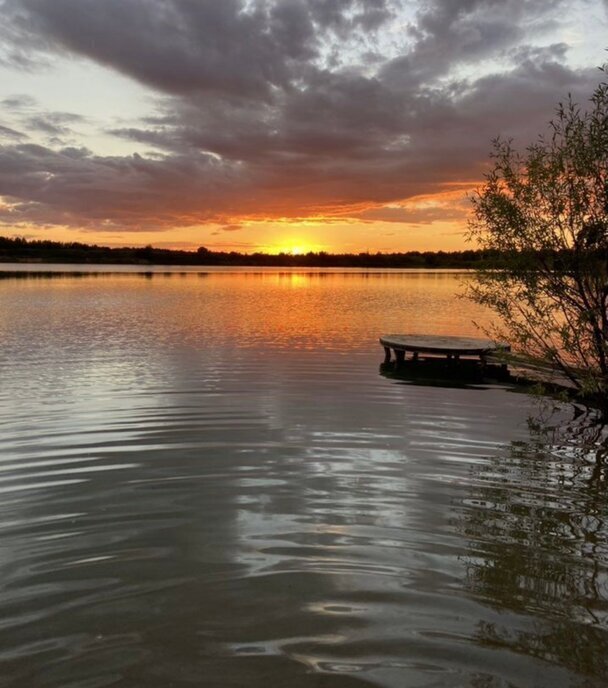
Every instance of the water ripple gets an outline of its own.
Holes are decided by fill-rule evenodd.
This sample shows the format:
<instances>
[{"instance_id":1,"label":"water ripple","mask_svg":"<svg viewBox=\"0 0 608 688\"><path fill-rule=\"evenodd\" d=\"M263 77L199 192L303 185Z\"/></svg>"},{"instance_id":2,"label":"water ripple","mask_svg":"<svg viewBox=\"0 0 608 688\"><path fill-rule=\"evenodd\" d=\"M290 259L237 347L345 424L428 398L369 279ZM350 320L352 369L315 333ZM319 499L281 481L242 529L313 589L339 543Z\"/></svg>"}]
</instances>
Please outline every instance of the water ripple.
<instances>
[{"instance_id":1,"label":"water ripple","mask_svg":"<svg viewBox=\"0 0 608 688\"><path fill-rule=\"evenodd\" d=\"M0 281L0 341L0 685L10 688L61 688L201 686L485 686L603 686L608 675L608 514L605 467L593 461L592 450L562 435L572 421L566 406L545 422L531 400L499 385L476 389L418 386L379 377L380 349L374 335L416 322L418 328L439 332L461 327L462 313L454 304L454 278L417 278L294 280L225 276L142 279L141 277Z\"/></svg>"}]
</instances>

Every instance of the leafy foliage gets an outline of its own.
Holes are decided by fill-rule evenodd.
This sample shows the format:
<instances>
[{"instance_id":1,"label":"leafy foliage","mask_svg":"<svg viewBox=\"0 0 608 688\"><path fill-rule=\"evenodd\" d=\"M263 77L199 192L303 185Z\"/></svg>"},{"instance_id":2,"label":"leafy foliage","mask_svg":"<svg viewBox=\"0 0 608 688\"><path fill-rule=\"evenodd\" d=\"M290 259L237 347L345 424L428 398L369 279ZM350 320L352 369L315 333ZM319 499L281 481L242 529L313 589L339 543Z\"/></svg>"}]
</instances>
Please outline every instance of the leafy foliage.
<instances>
[{"instance_id":1,"label":"leafy foliage","mask_svg":"<svg viewBox=\"0 0 608 688\"><path fill-rule=\"evenodd\" d=\"M582 110L571 98L559 105L548 136L542 136L521 155L509 141L497 139L493 142L493 166L484 184L473 196L473 214L469 235L482 249L497 252L507 257L503 268L478 270L468 294L474 301L491 307L503 323L493 330L494 336L510 339L514 346L555 366L573 382L581 392L593 395L608 405L608 83L603 82L594 91L588 110Z\"/></svg>"}]
</instances>

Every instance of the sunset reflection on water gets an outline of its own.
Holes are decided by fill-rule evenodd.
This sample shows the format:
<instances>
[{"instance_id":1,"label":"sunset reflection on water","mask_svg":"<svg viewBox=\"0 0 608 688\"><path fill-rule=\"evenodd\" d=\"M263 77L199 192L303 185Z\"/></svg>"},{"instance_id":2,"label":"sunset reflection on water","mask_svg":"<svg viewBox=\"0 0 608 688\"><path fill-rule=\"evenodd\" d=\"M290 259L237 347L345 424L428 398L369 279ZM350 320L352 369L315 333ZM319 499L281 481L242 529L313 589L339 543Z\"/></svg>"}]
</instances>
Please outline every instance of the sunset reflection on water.
<instances>
[{"instance_id":1,"label":"sunset reflection on water","mask_svg":"<svg viewBox=\"0 0 608 688\"><path fill-rule=\"evenodd\" d=\"M600 496L606 470L566 447L568 440L544 431L535 401L505 385L416 384L378 374L383 355L377 336L388 331L473 335L487 314L456 296L467 274L403 272L217 271L9 278L0 279L0 572L0 675L8 688L231 686L354 687L361 686L519 686L605 685L608 630L605 622L608 506ZM557 424L573 415L566 405L557 410Z\"/></svg>"},{"instance_id":2,"label":"sunset reflection on water","mask_svg":"<svg viewBox=\"0 0 608 688\"><path fill-rule=\"evenodd\" d=\"M74 301L60 298L68 289L87 310L75 330L65 329L59 334L72 341L81 338L84 346L102 336L108 345L122 345L124 337L158 337L181 344L212 343L248 348L258 346L285 349L312 349L326 347L344 352L368 350L383 332L421 332L435 334L475 335L480 333L472 322L487 323L489 317L481 308L455 295L467 279L467 273L404 271L387 272L257 271L239 270L183 273L99 274L75 283L74 278L59 276L42 283L34 279L23 279L4 284L4 290L23 295L21 327L36 329L49 322L47 317L40 317L40 310L55 318L68 319Z\"/></svg>"}]
</instances>

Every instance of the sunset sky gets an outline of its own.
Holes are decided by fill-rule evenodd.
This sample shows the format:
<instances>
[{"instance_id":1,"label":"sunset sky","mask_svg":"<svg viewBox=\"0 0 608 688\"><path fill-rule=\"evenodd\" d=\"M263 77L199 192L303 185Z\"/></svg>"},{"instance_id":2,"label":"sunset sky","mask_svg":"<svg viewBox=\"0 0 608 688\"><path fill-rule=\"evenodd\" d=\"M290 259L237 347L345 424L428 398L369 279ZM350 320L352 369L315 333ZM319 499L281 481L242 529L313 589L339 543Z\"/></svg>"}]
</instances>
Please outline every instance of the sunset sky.
<instances>
[{"instance_id":1,"label":"sunset sky","mask_svg":"<svg viewBox=\"0 0 608 688\"><path fill-rule=\"evenodd\" d=\"M596 68L608 58L608 0L111 0L0 0L0 231L1 235L126 245L254 251L395 251L463 248L468 204L466 194L481 181L493 136L513 136L522 147L545 129L557 102L570 92L583 103L603 76Z\"/></svg>"}]
</instances>

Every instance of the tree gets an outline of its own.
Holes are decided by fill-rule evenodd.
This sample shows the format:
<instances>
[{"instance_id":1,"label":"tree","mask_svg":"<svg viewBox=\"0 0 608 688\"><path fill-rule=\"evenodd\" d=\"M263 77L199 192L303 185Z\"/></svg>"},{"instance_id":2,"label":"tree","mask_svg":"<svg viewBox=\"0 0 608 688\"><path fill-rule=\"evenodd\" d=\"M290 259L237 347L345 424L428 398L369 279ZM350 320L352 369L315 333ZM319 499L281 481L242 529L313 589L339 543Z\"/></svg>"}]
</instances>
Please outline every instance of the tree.
<instances>
[{"instance_id":1,"label":"tree","mask_svg":"<svg viewBox=\"0 0 608 688\"><path fill-rule=\"evenodd\" d=\"M566 103L559 104L547 136L541 136L520 155L509 141L497 139L493 142L492 169L472 198L473 216L469 228L469 239L477 242L481 248L499 252L503 262L500 268L478 270L468 291L470 298L493 309L503 322L491 330L494 336L510 340L514 347L548 363L568 377L580 392L594 397L608 408L608 83L603 82L594 90L588 110L583 110L569 97Z\"/></svg>"}]
</instances>

